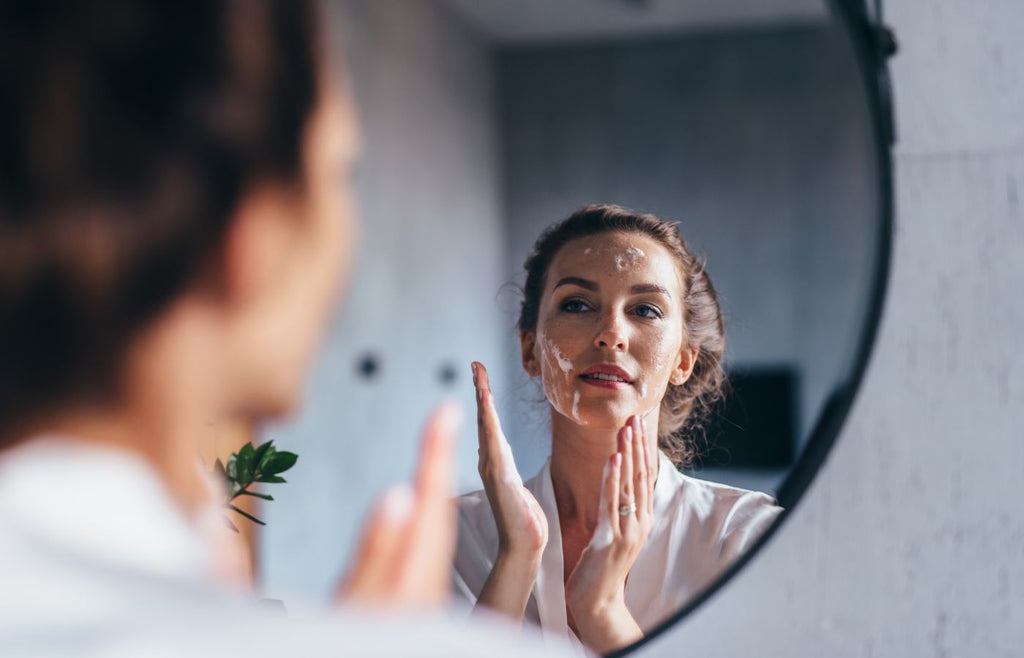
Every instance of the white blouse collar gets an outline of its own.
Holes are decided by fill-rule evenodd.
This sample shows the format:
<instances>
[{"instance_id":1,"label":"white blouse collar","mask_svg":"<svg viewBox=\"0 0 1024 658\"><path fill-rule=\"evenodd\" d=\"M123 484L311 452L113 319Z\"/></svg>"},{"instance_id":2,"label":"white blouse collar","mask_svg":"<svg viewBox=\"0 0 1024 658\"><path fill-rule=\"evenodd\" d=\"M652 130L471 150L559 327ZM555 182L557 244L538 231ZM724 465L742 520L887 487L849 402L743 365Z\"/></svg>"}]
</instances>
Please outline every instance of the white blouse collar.
<instances>
[{"instance_id":1,"label":"white blouse collar","mask_svg":"<svg viewBox=\"0 0 1024 658\"><path fill-rule=\"evenodd\" d=\"M542 627L545 632L557 632L571 641L578 642L568 625L565 602L564 579L564 568L559 519L550 470L550 458L547 459L539 473L525 484L537 499L548 521L549 529L549 538L542 556L541 565L535 585L535 598Z\"/></svg>"},{"instance_id":2,"label":"white blouse collar","mask_svg":"<svg viewBox=\"0 0 1024 658\"><path fill-rule=\"evenodd\" d=\"M549 539L542 555L541 565L534 589L539 618L545 633L555 633L566 638L579 647L579 641L568 625L565 602L563 553L559 519L552 480L549 456L537 475L524 484L535 496L548 519ZM659 472L654 489L654 518L664 517L679 489L684 483L683 477L669 458L659 449Z\"/></svg>"}]
</instances>

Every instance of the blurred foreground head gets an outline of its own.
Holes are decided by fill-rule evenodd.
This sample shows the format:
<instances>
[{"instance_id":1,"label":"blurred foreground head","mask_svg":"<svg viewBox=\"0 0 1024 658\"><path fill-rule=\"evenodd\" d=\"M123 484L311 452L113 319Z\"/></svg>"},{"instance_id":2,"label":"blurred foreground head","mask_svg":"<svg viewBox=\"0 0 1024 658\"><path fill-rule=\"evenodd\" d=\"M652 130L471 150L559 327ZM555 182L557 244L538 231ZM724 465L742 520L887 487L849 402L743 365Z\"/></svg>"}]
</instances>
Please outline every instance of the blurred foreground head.
<instances>
[{"instance_id":1,"label":"blurred foreground head","mask_svg":"<svg viewBox=\"0 0 1024 658\"><path fill-rule=\"evenodd\" d=\"M130 0L47 2L4 2L0 12L0 445L38 428L43 419L71 410L115 407L135 392L134 363L146 360L147 337L168 328L193 335L194 361L204 368L193 380L208 383L224 410L252 416L283 414L293 405L347 263L351 221L344 175L352 154L352 123L345 101L320 69L312 6L297 0L140 2Z\"/></svg>"}]
</instances>

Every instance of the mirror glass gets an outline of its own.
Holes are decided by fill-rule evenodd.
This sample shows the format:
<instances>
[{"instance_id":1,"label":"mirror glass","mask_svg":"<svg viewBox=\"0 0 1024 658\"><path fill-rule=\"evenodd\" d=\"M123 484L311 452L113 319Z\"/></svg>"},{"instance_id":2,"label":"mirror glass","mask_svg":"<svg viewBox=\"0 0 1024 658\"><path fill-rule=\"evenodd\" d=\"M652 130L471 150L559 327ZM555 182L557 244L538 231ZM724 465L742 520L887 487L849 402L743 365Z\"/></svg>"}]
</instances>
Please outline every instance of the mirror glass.
<instances>
[{"instance_id":1,"label":"mirror glass","mask_svg":"<svg viewBox=\"0 0 1024 658\"><path fill-rule=\"evenodd\" d=\"M559 0L443 0L415 2L350 0L328 4L332 57L358 108L364 150L356 184L363 223L358 268L311 382L307 406L290 422L260 432L301 457L267 509L259 559L266 595L289 600L330 596L323 586L351 554L363 512L383 487L412 473L419 427L429 410L443 398L457 399L467 415L459 452L459 493L480 490L471 360L487 365L500 419L524 481L543 471L552 447L552 412L539 379L523 369L517 323L524 261L542 230L588 203L616 204L674 221L716 287L725 323L724 367L732 386L703 429L689 437L699 454L683 471L681 490L716 491L707 481L775 496L804 451L829 397L849 378L874 290L879 229L879 190L871 115L853 51L844 30L823 0ZM659 564L631 574L628 602L646 632L705 590L729 564L692 552L729 542L736 558L768 524L727 529L681 523L675 533L709 533L717 539L665 542ZM552 612L557 595L537 589L531 597L534 617L566 626L565 612ZM563 588L562 574L548 574L545 587ZM752 519L762 512L763 498L751 498ZM681 564L695 577L670 575Z\"/></svg>"}]
</instances>

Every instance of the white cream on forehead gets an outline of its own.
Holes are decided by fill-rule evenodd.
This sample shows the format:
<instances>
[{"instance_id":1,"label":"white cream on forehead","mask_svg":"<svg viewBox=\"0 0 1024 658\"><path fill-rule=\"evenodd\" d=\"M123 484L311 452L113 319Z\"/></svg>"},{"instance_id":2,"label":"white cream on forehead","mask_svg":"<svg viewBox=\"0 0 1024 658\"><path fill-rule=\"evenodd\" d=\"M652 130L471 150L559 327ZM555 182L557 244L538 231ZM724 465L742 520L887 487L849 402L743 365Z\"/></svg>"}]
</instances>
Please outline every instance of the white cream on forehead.
<instances>
[{"instance_id":1,"label":"white cream on forehead","mask_svg":"<svg viewBox=\"0 0 1024 658\"><path fill-rule=\"evenodd\" d=\"M628 267L635 267L640 259L645 258L645 253L642 249L633 246L629 246L622 252L615 255L616 270L622 270Z\"/></svg>"}]
</instances>

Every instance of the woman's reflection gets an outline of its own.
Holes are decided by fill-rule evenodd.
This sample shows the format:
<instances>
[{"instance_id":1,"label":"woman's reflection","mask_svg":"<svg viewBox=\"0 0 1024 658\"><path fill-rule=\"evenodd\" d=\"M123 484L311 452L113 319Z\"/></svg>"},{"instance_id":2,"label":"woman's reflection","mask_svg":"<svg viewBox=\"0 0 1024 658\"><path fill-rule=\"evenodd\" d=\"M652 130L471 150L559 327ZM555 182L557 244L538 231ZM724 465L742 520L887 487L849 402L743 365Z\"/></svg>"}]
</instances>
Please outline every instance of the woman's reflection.
<instances>
[{"instance_id":1,"label":"woman's reflection","mask_svg":"<svg viewBox=\"0 0 1024 658\"><path fill-rule=\"evenodd\" d=\"M781 511L769 496L684 476L676 468L693 457L692 438L723 391L723 322L717 296L702 262L689 251L674 223L614 206L588 206L541 234L524 266L527 274L519 324L523 368L532 376L539 376L551 411L551 457L536 476L523 484L501 430L485 367L474 363L480 442L480 472L485 488L460 498L460 530L456 564L456 587L471 600L517 619L526 618L552 632L576 637L591 649L604 652L630 644L678 609L744 551Z\"/></svg>"}]
</instances>

